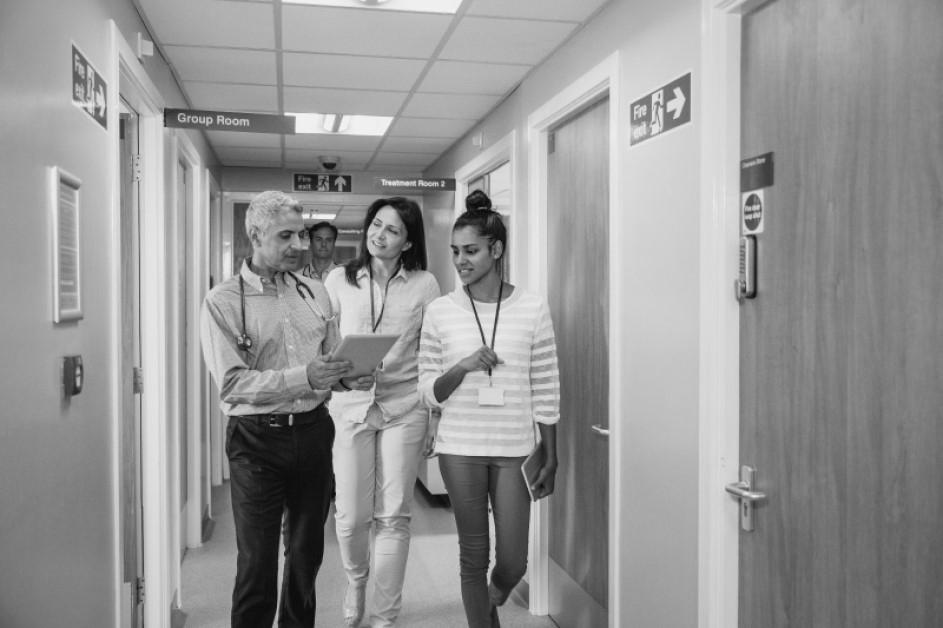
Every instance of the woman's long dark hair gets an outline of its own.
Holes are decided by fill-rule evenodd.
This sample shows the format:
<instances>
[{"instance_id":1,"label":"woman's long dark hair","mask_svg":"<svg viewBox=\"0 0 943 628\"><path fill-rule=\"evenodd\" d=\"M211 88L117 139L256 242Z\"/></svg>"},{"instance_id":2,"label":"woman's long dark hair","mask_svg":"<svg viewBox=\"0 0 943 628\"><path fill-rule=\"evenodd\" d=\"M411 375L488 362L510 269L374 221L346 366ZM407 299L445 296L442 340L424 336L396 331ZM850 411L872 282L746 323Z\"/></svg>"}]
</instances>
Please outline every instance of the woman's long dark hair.
<instances>
[{"instance_id":1,"label":"woman's long dark hair","mask_svg":"<svg viewBox=\"0 0 943 628\"><path fill-rule=\"evenodd\" d=\"M379 198L369 206L365 216L359 256L345 265L345 273L348 283L354 286L359 286L357 282L357 273L371 263L372 255L368 252L367 239L368 230L376 215L383 208L389 206L395 210L406 227L406 239L413 244L410 248L401 252L400 261L402 268L409 271L414 270L427 270L427 259L423 218L418 204L411 200L403 197Z\"/></svg>"}]
</instances>

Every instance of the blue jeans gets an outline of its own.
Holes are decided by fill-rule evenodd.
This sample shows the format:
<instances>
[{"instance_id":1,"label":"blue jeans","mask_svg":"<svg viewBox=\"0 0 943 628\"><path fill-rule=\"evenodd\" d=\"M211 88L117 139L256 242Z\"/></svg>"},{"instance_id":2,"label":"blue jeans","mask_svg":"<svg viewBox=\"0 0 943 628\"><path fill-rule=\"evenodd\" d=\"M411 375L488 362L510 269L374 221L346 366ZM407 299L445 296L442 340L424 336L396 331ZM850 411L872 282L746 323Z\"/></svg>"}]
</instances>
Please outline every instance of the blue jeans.
<instances>
[{"instance_id":1,"label":"blue jeans","mask_svg":"<svg viewBox=\"0 0 943 628\"><path fill-rule=\"evenodd\" d=\"M329 510L333 484L331 449L334 437L334 425L326 409L320 406L316 421L291 426L275 427L232 416L227 427L227 454L229 459L232 500L237 546L237 571L233 593L231 624L233 628L254 628L271 627L276 612L279 533L284 535L285 557L278 626L282 628L313 628L316 607L315 580L323 558L324 542L324 526Z\"/></svg>"},{"instance_id":2,"label":"blue jeans","mask_svg":"<svg viewBox=\"0 0 943 628\"><path fill-rule=\"evenodd\" d=\"M488 506L490 500L494 517L495 539L495 565L491 573L491 583L500 595L500 602L504 601L526 572L527 563L529 519L531 502L520 470L523 457L499 457L463 456L440 454L439 465L454 511L459 539L461 592L469 628L490 628L492 624L492 602L489 596L487 576L490 554Z\"/></svg>"}]
</instances>

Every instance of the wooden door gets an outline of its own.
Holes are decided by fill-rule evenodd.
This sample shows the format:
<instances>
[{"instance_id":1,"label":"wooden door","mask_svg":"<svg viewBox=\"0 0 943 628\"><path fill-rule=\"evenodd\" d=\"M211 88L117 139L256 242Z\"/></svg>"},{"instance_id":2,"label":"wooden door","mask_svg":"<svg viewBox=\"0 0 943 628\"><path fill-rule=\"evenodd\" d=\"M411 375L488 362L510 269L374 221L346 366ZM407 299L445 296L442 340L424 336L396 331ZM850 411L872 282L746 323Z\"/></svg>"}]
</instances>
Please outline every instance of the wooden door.
<instances>
[{"instance_id":1,"label":"wooden door","mask_svg":"<svg viewBox=\"0 0 943 628\"><path fill-rule=\"evenodd\" d=\"M561 383L561 420L558 427L559 465L554 492L550 502L550 613L561 627L603 626L607 624L608 556L608 439L592 429L593 424L608 429L609 370L608 341L609 312L608 245L609 185L608 175L609 101L605 98L552 129L549 139L548 170L548 212L549 302L557 342Z\"/></svg>"},{"instance_id":2,"label":"wooden door","mask_svg":"<svg viewBox=\"0 0 943 628\"><path fill-rule=\"evenodd\" d=\"M120 117L120 195L121 349L120 376L121 414L120 433L121 461L120 492L123 543L122 574L125 598L122 602L122 622L130 615L130 627L137 628L143 627L143 614L141 588L143 584L143 513L141 470L141 398L135 380L135 370L141 363L140 322L140 280L139 185L134 159L139 150L138 129L138 115L123 102Z\"/></svg>"},{"instance_id":3,"label":"wooden door","mask_svg":"<svg viewBox=\"0 0 943 628\"><path fill-rule=\"evenodd\" d=\"M766 192L765 229L758 237L758 296L741 308L741 463L757 467L757 489L769 495L756 511L754 532L740 532L740 626L747 628L939 627L943 613L943 252L943 4L938 0L821 2L817 0L775 0L744 17L742 48L742 158L774 151L775 181Z\"/></svg>"}]
</instances>

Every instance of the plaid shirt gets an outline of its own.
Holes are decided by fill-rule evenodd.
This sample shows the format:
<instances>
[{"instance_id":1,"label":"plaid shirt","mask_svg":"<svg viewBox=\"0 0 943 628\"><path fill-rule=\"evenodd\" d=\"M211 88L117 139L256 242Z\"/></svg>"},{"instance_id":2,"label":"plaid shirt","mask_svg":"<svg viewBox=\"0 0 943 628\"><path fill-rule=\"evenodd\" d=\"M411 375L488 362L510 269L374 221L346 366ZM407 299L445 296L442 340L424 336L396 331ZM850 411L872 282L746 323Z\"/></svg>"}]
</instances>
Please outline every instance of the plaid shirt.
<instances>
[{"instance_id":1,"label":"plaid shirt","mask_svg":"<svg viewBox=\"0 0 943 628\"><path fill-rule=\"evenodd\" d=\"M286 273L276 273L273 282L259 276L244 262L240 272L245 287L245 329L253 344L246 352L239 349L236 340L243 330L239 276L233 276L212 289L205 298L201 309L200 332L204 358L220 391L220 407L226 415L281 413L298 413L314 409L329 398L330 390L313 390L307 380L306 366L314 358L330 352L338 342L336 321L330 301L322 283L296 275L298 281L310 288L314 299Z\"/></svg>"}]
</instances>

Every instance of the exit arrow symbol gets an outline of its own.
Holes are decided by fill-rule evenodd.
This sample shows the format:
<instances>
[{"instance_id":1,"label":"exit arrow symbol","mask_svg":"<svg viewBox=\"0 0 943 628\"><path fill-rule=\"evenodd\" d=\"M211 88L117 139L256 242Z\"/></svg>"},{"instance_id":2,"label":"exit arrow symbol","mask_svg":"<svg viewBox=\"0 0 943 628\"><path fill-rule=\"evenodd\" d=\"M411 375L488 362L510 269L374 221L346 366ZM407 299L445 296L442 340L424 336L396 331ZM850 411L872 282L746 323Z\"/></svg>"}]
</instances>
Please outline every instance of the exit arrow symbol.
<instances>
[{"instance_id":1,"label":"exit arrow symbol","mask_svg":"<svg viewBox=\"0 0 943 628\"><path fill-rule=\"evenodd\" d=\"M105 95L103 90L101 86L98 87L95 97L96 104L98 108L98 112L99 116L104 116L106 109L106 104Z\"/></svg>"},{"instance_id":2,"label":"exit arrow symbol","mask_svg":"<svg viewBox=\"0 0 943 628\"><path fill-rule=\"evenodd\" d=\"M673 92L675 97L668 101L667 106L668 112L673 112L673 119L678 119L682 112L686 101L684 94L680 87L674 87Z\"/></svg>"}]
</instances>

